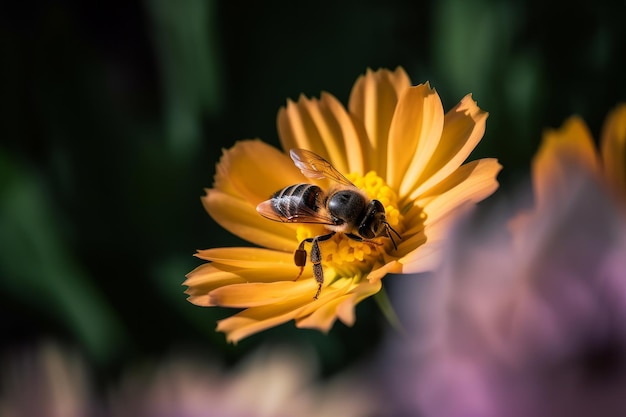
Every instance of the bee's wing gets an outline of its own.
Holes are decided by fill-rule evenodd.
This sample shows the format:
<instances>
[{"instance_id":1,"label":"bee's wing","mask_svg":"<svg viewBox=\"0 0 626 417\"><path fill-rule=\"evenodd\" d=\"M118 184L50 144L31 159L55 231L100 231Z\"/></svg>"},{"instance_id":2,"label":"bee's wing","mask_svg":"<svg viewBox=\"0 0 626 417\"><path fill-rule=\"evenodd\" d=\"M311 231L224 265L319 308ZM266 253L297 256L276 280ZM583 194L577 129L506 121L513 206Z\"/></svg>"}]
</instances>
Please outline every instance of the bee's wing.
<instances>
[{"instance_id":1,"label":"bee's wing","mask_svg":"<svg viewBox=\"0 0 626 417\"><path fill-rule=\"evenodd\" d=\"M321 209L316 211L306 206L300 206L286 210L276 206L272 200L265 200L256 207L257 212L268 219L280 222L289 223L304 223L325 224L330 225L334 223L330 215L326 209Z\"/></svg>"},{"instance_id":2,"label":"bee's wing","mask_svg":"<svg viewBox=\"0 0 626 417\"><path fill-rule=\"evenodd\" d=\"M295 164L307 178L319 179L328 178L346 186L356 187L355 185L323 158L311 151L303 149L290 149L290 155Z\"/></svg>"}]
</instances>

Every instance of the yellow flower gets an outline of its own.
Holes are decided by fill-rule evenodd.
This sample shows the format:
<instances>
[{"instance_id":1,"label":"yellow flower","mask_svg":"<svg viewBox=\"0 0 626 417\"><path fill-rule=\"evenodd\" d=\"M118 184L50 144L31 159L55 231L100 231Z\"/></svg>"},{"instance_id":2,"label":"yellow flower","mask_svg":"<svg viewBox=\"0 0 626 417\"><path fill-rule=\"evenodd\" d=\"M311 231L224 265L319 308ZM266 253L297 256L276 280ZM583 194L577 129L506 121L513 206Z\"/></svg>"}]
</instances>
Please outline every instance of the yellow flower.
<instances>
[{"instance_id":1,"label":"yellow flower","mask_svg":"<svg viewBox=\"0 0 626 417\"><path fill-rule=\"evenodd\" d=\"M599 143L599 151L597 150L592 136L585 122L579 116L573 116L566 120L561 128L557 130L550 130L545 133L540 147L533 161L533 184L538 205L543 206L545 202L555 190L567 188L568 180L565 176L564 164L571 163L589 172L598 178L612 190L613 196L626 203L626 104L620 104L606 117Z\"/></svg>"},{"instance_id":2,"label":"yellow flower","mask_svg":"<svg viewBox=\"0 0 626 417\"><path fill-rule=\"evenodd\" d=\"M189 273L185 282L190 302L202 306L218 306L244 309L238 313L218 322L217 330L225 332L229 341L236 342L255 333L294 319L297 327L328 331L337 318L350 327L355 321L354 308L360 301L381 291L381 278L389 273L413 273L432 269L438 261L440 247L449 226L462 206L480 201L497 190L496 176L501 167L495 159L482 159L462 164L483 136L487 115L468 95L446 114L439 97L428 83L412 86L404 69L393 70L368 71L357 80L352 90L347 110L332 94L323 93L319 99L298 98L279 110L277 124L284 153L258 140L241 141L225 152L218 165L214 185L202 199L205 209L224 228L260 247L217 248L197 251L196 257L209 261ZM288 155L292 148L303 148L321 156L371 198L379 200L384 205L387 222L402 238L396 240L397 250L390 238L382 236L368 242L358 242L338 233L320 244L324 282L318 298L314 298L318 286L309 261L298 279L300 268L294 265L294 252L302 240L329 233L323 225L274 222L256 212L256 206L286 186L301 183L314 183L328 188L329 180L313 180L304 176Z\"/></svg>"}]
</instances>

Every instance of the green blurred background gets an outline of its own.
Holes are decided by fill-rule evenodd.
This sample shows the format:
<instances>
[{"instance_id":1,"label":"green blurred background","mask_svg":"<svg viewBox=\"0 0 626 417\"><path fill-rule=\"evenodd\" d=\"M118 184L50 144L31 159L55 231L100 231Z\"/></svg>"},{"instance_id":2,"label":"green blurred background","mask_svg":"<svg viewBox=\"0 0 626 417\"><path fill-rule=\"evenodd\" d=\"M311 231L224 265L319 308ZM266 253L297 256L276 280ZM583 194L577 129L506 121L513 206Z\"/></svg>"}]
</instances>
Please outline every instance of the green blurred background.
<instances>
[{"instance_id":1,"label":"green blurred background","mask_svg":"<svg viewBox=\"0 0 626 417\"><path fill-rule=\"evenodd\" d=\"M233 311L195 307L187 302L181 285L185 274L201 263L192 256L196 249L245 244L223 230L205 213L199 200L205 187L210 187L221 150L240 139L259 137L278 147L275 123L278 108L303 93L314 97L327 90L346 103L353 81L368 68L404 66L415 84L430 80L448 110L469 92L489 114L486 136L472 157L494 156L503 164L501 195L527 176L530 160L546 127L557 127L574 112L584 117L597 137L606 113L626 97L624 62L626 55L626 5L625 1L565 2L494 0L295 2L148 0L141 2L32 2L2 7L1 24L2 65L0 167L0 317L3 351L54 339L80 348L98 370L108 374L130 364L179 352L195 352L225 363L233 363L261 344L294 342L317 351L325 372L331 373L372 352L389 326L372 299L357 306L357 324L351 329L337 323L328 336L309 330L296 330L292 322L229 346L215 329L215 322Z\"/></svg>"}]
</instances>

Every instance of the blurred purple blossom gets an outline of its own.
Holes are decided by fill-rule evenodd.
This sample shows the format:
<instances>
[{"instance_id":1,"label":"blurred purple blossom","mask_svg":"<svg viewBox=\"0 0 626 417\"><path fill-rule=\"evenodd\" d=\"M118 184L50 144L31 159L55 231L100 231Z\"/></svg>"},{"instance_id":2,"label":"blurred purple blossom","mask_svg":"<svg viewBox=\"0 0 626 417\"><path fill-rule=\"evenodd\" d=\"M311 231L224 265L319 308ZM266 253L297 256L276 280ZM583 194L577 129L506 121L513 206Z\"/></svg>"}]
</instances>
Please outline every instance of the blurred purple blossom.
<instances>
[{"instance_id":1,"label":"blurred purple blossom","mask_svg":"<svg viewBox=\"0 0 626 417\"><path fill-rule=\"evenodd\" d=\"M316 376L317 363L305 352L285 347L260 349L234 368L226 368L192 356L179 354L162 361L146 361L124 371L121 380L116 383L100 383L97 390L86 363L77 355L55 344L46 344L37 349L7 352L2 363L2 377L0 381L0 416L5 417L274 417L365 417L378 415L374 398L353 375L345 374L322 380Z\"/></svg>"},{"instance_id":2,"label":"blurred purple blossom","mask_svg":"<svg viewBox=\"0 0 626 417\"><path fill-rule=\"evenodd\" d=\"M159 367L146 372L129 374L126 379L111 396L111 417L281 417L333 417L337 416L358 417L371 416L376 404L366 391L359 390L356 381L346 374L322 383L316 377L316 365L311 356L285 348L266 348L253 354L236 368L225 370L204 365L199 361L179 358L161 363Z\"/></svg>"},{"instance_id":3,"label":"blurred purple blossom","mask_svg":"<svg viewBox=\"0 0 626 417\"><path fill-rule=\"evenodd\" d=\"M22 349L5 352L2 358L0 385L0 417L92 417L100 416L94 406L95 404L91 384L91 377L83 360L76 352L62 349L56 344L47 342L35 349Z\"/></svg>"},{"instance_id":4,"label":"blurred purple blossom","mask_svg":"<svg viewBox=\"0 0 626 417\"><path fill-rule=\"evenodd\" d=\"M382 358L389 416L513 416L626 416L626 219L602 187L573 167L567 167L568 184L539 209L516 217L516 210L502 207L487 214L471 213L459 224L450 239L444 263L438 272L406 279L394 291L392 300L406 326L406 337L392 337Z\"/></svg>"}]
</instances>

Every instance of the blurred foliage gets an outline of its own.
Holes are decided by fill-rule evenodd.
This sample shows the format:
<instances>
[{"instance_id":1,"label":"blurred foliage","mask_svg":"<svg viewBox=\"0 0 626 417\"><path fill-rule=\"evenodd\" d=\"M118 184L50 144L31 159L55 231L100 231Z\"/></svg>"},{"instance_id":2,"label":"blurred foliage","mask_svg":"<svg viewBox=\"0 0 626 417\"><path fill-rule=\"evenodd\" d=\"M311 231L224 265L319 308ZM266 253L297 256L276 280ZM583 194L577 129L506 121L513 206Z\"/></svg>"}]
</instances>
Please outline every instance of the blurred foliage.
<instances>
[{"instance_id":1,"label":"blurred foliage","mask_svg":"<svg viewBox=\"0 0 626 417\"><path fill-rule=\"evenodd\" d=\"M623 70L626 53L626 4L616 1L552 3L522 0L346 2L267 2L183 0L150 0L143 2L40 2L7 6L2 16L2 140L0 144L0 313L4 347L34 343L43 338L63 339L79 346L104 370L178 349L196 349L230 363L265 341L296 341L315 347L327 373L365 356L378 344L382 330L389 326L371 299L357 306L357 324L351 330L337 323L328 336L310 330L298 330L290 323L231 346L214 329L216 320L232 312L195 307L186 302L181 284L185 274L201 263L191 256L196 249L245 244L218 227L203 210L199 198L210 185L221 150L240 139L258 137L278 147L275 123L277 110L287 99L329 91L345 103L354 80L368 68L404 66L415 84L429 80L442 97L447 110L469 92L490 115L485 136L474 156L496 156L503 164L501 193L525 176L544 128L559 126L570 114L581 114L596 134L607 111L626 98Z\"/></svg>"}]
</instances>

